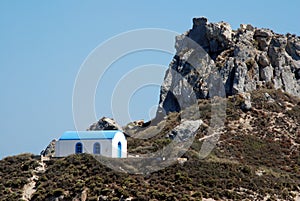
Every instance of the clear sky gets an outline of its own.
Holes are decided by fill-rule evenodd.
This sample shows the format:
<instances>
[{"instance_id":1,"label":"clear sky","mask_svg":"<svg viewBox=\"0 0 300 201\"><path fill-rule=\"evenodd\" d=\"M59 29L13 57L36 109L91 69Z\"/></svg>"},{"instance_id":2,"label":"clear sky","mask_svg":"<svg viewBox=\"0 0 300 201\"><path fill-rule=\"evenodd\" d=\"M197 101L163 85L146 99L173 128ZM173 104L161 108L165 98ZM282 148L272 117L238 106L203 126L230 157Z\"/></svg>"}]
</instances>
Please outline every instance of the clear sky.
<instances>
[{"instance_id":1,"label":"clear sky","mask_svg":"<svg viewBox=\"0 0 300 201\"><path fill-rule=\"evenodd\" d=\"M53 138L57 138L65 131L74 129L72 110L72 96L75 79L81 65L90 52L101 43L116 35L133 29L150 28L162 28L181 33L191 28L193 16L206 16L211 22L226 21L235 29L242 23L250 23L255 26L269 28L279 33L294 33L300 36L300 28L299 24L300 16L300 2L295 0L287 1L263 1L259 0L245 1L176 1L172 0L158 1L154 0L148 1L135 0L119 1L77 1L72 0L58 1L31 1L1 0L0 5L0 128L1 135L0 146L0 158L25 152L39 154ZM148 51L131 55L115 63L108 78L104 80L102 84L109 87L113 84L114 76L120 76L132 67L139 65L155 63L167 66L173 56L168 54ZM149 86L142 89L135 94L129 108L133 118L148 118L149 109L158 102L159 87L155 86ZM111 110L109 100L104 98L108 95L98 89L96 95L96 112L98 117L111 116Z\"/></svg>"}]
</instances>

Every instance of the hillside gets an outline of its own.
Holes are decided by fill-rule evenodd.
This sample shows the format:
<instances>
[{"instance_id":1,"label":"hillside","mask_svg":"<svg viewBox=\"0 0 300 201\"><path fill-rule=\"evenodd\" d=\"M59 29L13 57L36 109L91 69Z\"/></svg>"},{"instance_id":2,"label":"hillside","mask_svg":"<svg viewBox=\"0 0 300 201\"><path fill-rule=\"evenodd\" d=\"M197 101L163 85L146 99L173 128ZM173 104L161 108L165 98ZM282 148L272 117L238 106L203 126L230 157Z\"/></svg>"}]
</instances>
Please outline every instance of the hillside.
<instances>
[{"instance_id":1,"label":"hillside","mask_svg":"<svg viewBox=\"0 0 300 201\"><path fill-rule=\"evenodd\" d=\"M228 103L226 123L217 146L207 158L200 160L197 154L201 145L201 141L195 140L188 152L183 156L189 159L182 164L176 163L162 170L145 175L128 174L114 171L95 160L91 155L74 155L61 159L54 159L46 163L47 167L45 173L39 173L39 178L35 186L36 190L31 200L68 200L75 198L79 200L87 196L86 200L120 200L121 197L128 200L201 200L201 198L209 198L226 200L255 199L262 200L266 198L273 200L294 200L300 191L300 156L299 152L300 136L300 100L285 93L271 89L259 90L251 94L254 98L252 104L252 110L245 112L240 109L241 101L237 96L229 97ZM26 183L27 179L31 177L33 169L37 167L38 160L29 155L22 155L6 158L0 162L1 176L1 186L0 190L1 200L15 200L22 197L22 188ZM154 151L170 141L165 137L178 119L179 114L171 113L167 121L165 129L158 135L146 141L133 138L128 139L130 153L140 154ZM210 111L205 102L200 100L199 105L202 112L202 118L208 117ZM197 140L205 135L207 127L203 126L197 131ZM266 92L275 102L266 101Z\"/></svg>"},{"instance_id":2,"label":"hillside","mask_svg":"<svg viewBox=\"0 0 300 201\"><path fill-rule=\"evenodd\" d=\"M195 18L193 28L177 38L175 45L177 52L168 69L160 92L160 106L157 117L145 124L138 125L133 122L122 128L128 136L128 151L133 158L118 160L101 157L97 159L113 166L114 170L97 161L92 155L84 154L73 155L63 158L53 158L48 161L40 161L39 157L27 154L4 158L0 163L0 200L22 200L43 201L65 201L128 200L266 200L300 200L300 97L299 93L300 77L300 54L299 37L289 34L285 35L277 34L270 30L256 28L249 25L243 25L237 30L232 30L227 23L210 23L204 18ZM164 156L165 147L177 140L179 144L173 151L178 152L183 150L180 143L191 137L195 138L179 160L162 169L155 169L166 159L156 158L150 164L142 157L156 152ZM198 153L206 141L215 137L219 138L207 158ZM217 132L211 133L212 127L211 120L215 114L214 109L226 106L224 111L219 111L218 115L223 121ZM196 120L202 123L192 136L187 136L180 129L188 129ZM210 84L224 83L224 87L218 87L219 98L212 92ZM105 117L90 126L89 130L101 129L99 123L106 123ZM193 101L186 94L191 86L197 98ZM47 153L53 151L53 141ZM186 37L197 43L186 42ZM193 54L204 51L205 54ZM138 174L143 166L142 174Z\"/></svg>"}]
</instances>

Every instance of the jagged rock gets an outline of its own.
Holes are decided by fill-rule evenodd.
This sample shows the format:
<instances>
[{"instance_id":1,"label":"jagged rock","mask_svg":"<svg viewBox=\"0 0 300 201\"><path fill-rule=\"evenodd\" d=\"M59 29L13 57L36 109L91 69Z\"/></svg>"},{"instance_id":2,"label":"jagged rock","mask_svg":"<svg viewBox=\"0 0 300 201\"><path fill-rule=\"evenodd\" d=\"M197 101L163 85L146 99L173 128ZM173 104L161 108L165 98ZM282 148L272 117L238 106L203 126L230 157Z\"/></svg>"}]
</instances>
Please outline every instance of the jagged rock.
<instances>
[{"instance_id":1,"label":"jagged rock","mask_svg":"<svg viewBox=\"0 0 300 201\"><path fill-rule=\"evenodd\" d=\"M244 111L248 111L251 110L252 106L251 101L251 94L249 93L244 92L239 94L238 95L242 98L242 102L243 101L241 105L241 109Z\"/></svg>"},{"instance_id":2,"label":"jagged rock","mask_svg":"<svg viewBox=\"0 0 300 201\"><path fill-rule=\"evenodd\" d=\"M170 139L175 139L176 136L179 141L185 141L192 138L191 134L193 134L194 133L190 131L193 130L193 131L197 130L200 127L203 122L202 120L183 120L180 125L173 129L168 135L173 137Z\"/></svg>"},{"instance_id":3,"label":"jagged rock","mask_svg":"<svg viewBox=\"0 0 300 201\"><path fill-rule=\"evenodd\" d=\"M260 78L265 81L268 82L270 82L272 79L273 74L273 70L274 70L272 66L268 66L264 68L261 68L260 71Z\"/></svg>"},{"instance_id":4,"label":"jagged rock","mask_svg":"<svg viewBox=\"0 0 300 201\"><path fill-rule=\"evenodd\" d=\"M268 29L256 29L254 35L254 37L258 37L269 38L273 35L272 31Z\"/></svg>"},{"instance_id":5,"label":"jagged rock","mask_svg":"<svg viewBox=\"0 0 300 201\"><path fill-rule=\"evenodd\" d=\"M260 67L266 67L270 65L270 61L269 60L266 52L262 52L258 57L258 63Z\"/></svg>"},{"instance_id":6,"label":"jagged rock","mask_svg":"<svg viewBox=\"0 0 300 201\"><path fill-rule=\"evenodd\" d=\"M256 29L254 35L254 39L257 41L259 49L263 51L266 51L270 43L271 39L271 38L273 34L270 30L266 29Z\"/></svg>"},{"instance_id":7,"label":"jagged rock","mask_svg":"<svg viewBox=\"0 0 300 201\"><path fill-rule=\"evenodd\" d=\"M46 148L46 149L41 152L41 155L48 157L53 157L55 154L55 144L56 140L54 139L53 139Z\"/></svg>"},{"instance_id":8,"label":"jagged rock","mask_svg":"<svg viewBox=\"0 0 300 201\"><path fill-rule=\"evenodd\" d=\"M252 25L248 24L240 24L240 29L238 30L245 31L253 31L254 27Z\"/></svg>"},{"instance_id":9,"label":"jagged rock","mask_svg":"<svg viewBox=\"0 0 300 201\"><path fill-rule=\"evenodd\" d=\"M300 60L300 39L295 37L289 36L287 40L287 44L286 49L287 53L295 60Z\"/></svg>"},{"instance_id":10,"label":"jagged rock","mask_svg":"<svg viewBox=\"0 0 300 201\"><path fill-rule=\"evenodd\" d=\"M213 57L217 56L219 52L224 50L228 48L228 47L231 43L232 35L232 30L229 24L224 22L216 23L208 23L208 21L206 18L202 17L203 18L194 18L193 20L194 26L193 24L193 29L186 35L196 42L201 46L202 46L205 51L209 52L211 57Z\"/></svg>"},{"instance_id":11,"label":"jagged rock","mask_svg":"<svg viewBox=\"0 0 300 201\"><path fill-rule=\"evenodd\" d=\"M102 117L99 121L91 125L87 130L118 130L123 131L122 127L117 124L113 119L106 117Z\"/></svg>"},{"instance_id":12,"label":"jagged rock","mask_svg":"<svg viewBox=\"0 0 300 201\"><path fill-rule=\"evenodd\" d=\"M241 25L237 31L232 30L229 24L224 22L216 23L209 23L206 18L202 17L193 19L193 25L192 29L181 35L176 38L175 48L177 52L169 66L163 83L161 88L158 114L162 111L166 113L182 110L181 106L189 104L190 94L194 93L197 99L204 99L212 96L211 89L223 88L216 81L212 82L212 76L216 78L216 73L220 76L227 96L234 95L239 93L248 92L264 87L272 86L276 89L280 89L292 95L300 97L300 39L294 35L283 35L274 33L271 29L257 28L250 25ZM191 87L193 91L188 91ZM212 85L216 86L211 88Z\"/></svg>"}]
</instances>

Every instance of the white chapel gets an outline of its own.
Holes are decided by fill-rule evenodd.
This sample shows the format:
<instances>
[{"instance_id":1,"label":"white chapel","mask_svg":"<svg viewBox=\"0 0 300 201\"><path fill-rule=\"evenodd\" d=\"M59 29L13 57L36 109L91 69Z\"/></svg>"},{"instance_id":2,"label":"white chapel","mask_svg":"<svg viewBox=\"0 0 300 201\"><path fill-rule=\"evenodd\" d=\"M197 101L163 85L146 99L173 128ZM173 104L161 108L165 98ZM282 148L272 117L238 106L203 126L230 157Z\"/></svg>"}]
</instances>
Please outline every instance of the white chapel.
<instances>
[{"instance_id":1,"label":"white chapel","mask_svg":"<svg viewBox=\"0 0 300 201\"><path fill-rule=\"evenodd\" d=\"M64 157L73 154L87 153L96 155L100 155L108 157L117 158L127 158L127 141L125 136L123 132L116 130L102 130L100 131L68 131L64 132L55 145L55 157Z\"/></svg>"}]
</instances>

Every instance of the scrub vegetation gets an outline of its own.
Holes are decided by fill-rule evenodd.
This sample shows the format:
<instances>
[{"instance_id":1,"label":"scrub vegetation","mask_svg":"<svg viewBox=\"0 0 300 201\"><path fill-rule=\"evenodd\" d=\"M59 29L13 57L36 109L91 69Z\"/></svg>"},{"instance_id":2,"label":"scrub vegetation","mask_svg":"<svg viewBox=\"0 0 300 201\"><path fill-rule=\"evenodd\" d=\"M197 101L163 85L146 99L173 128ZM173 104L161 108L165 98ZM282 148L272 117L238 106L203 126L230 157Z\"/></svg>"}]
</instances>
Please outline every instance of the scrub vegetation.
<instances>
[{"instance_id":1,"label":"scrub vegetation","mask_svg":"<svg viewBox=\"0 0 300 201\"><path fill-rule=\"evenodd\" d=\"M240 109L242 101L238 96L227 97L226 121L217 145L210 155L204 159L199 159L198 155L202 142L198 140L207 134L209 128L210 108L210 102L206 100L199 100L199 106L204 124L198 129L196 138L188 151L182 156L188 160L183 163L176 163L164 169L144 175L130 174L114 171L100 163L90 155L80 154L58 159L54 158L46 163L46 171L38 174L39 178L35 186L36 191L32 196L32 200L36 201L65 200L102 200L118 200L122 199L135 200L200 200L204 198L212 198L216 200L265 199L274 200L278 199L287 200L294 200L296 192L300 192L300 108L300 100L283 92L272 89L263 89L251 93L252 101L252 110L245 112ZM12 157L8 157L0 161L0 200L19 200L22 196L22 189L32 175L32 171L38 166L37 160L31 154L24 154ZM171 113L165 120L145 128L135 128L131 130L132 137L128 137L128 145L129 153L136 155L157 151L172 141L167 135L175 126L181 123L180 113ZM144 136L158 130L158 134L148 139L137 139L132 136ZM266 94L273 99L266 100Z\"/></svg>"}]
</instances>

